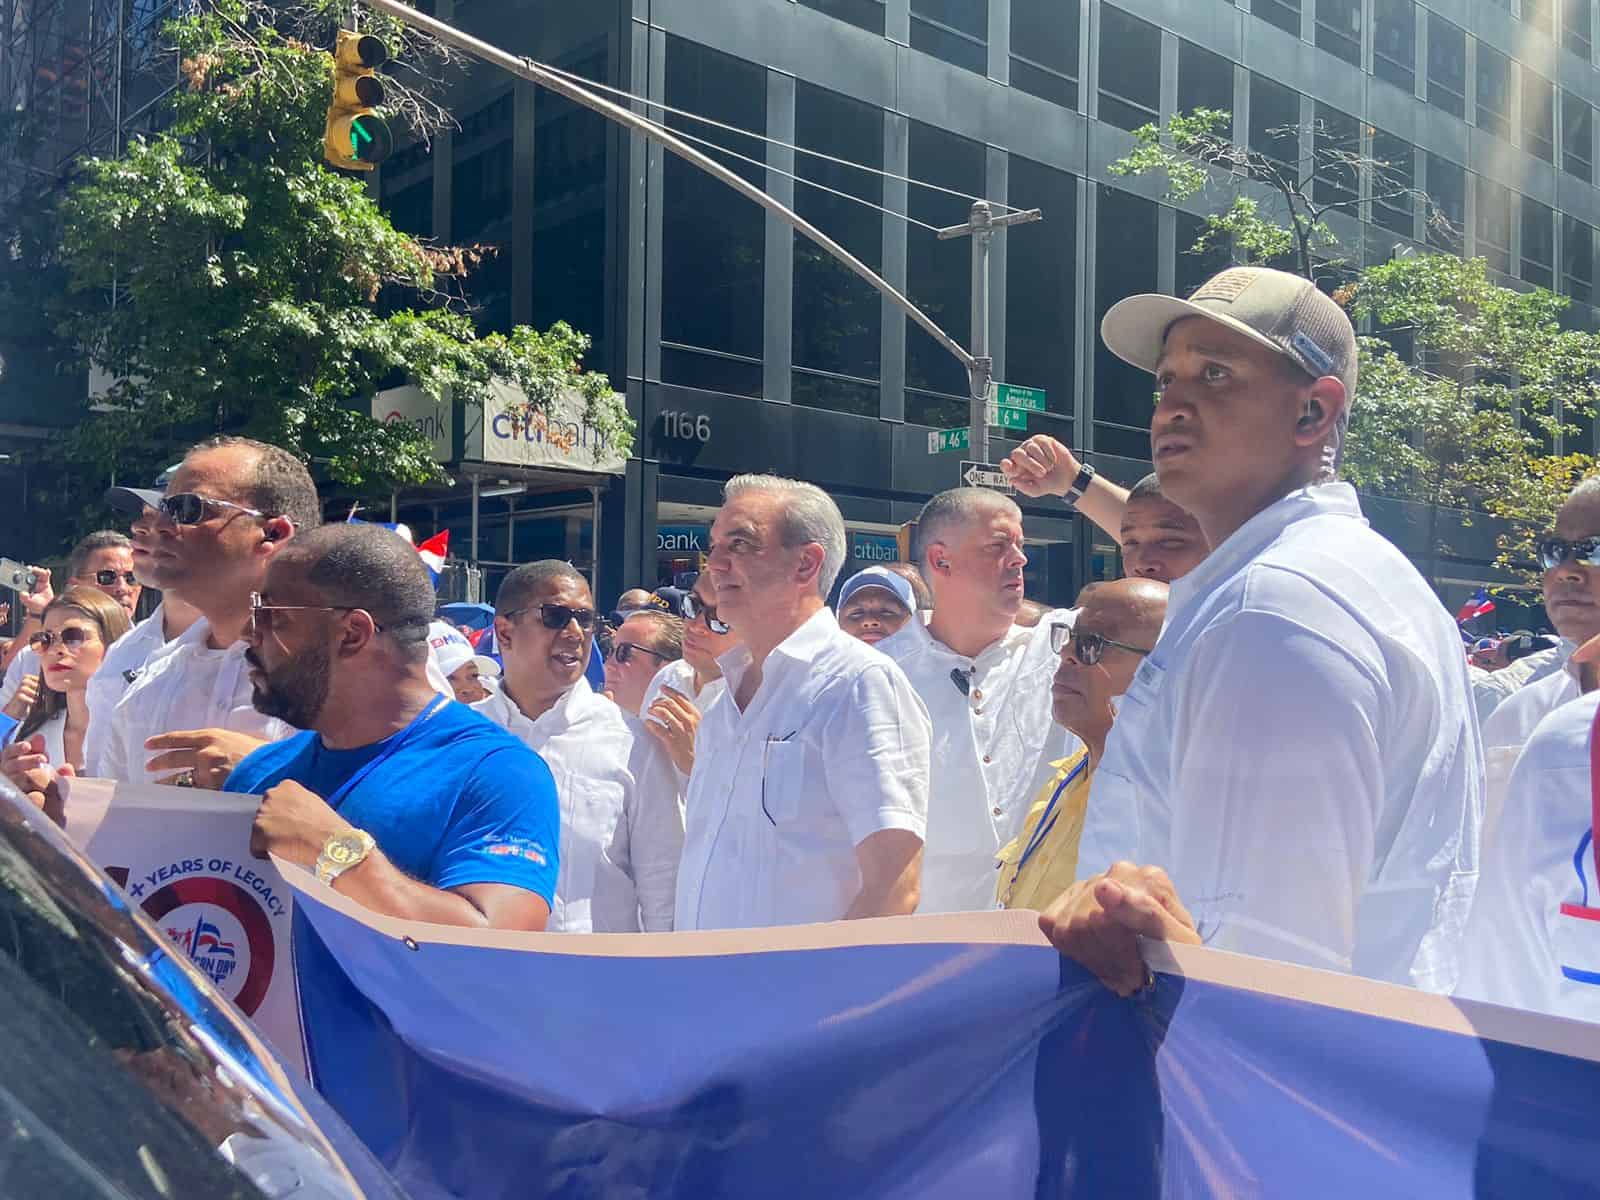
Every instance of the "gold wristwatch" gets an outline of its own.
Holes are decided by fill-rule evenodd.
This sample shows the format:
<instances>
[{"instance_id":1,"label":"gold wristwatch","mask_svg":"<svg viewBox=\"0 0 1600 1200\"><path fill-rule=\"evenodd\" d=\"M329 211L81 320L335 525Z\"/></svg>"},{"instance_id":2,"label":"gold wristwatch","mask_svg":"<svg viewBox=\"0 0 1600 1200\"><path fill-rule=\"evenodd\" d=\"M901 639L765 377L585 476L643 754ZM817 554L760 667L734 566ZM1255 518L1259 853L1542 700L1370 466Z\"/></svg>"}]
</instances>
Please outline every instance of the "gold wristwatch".
<instances>
[{"instance_id":1,"label":"gold wristwatch","mask_svg":"<svg viewBox=\"0 0 1600 1200\"><path fill-rule=\"evenodd\" d=\"M375 850L376 843L371 835L359 828L330 836L322 848L315 864L315 875L320 882L331 885L340 875L364 861Z\"/></svg>"}]
</instances>

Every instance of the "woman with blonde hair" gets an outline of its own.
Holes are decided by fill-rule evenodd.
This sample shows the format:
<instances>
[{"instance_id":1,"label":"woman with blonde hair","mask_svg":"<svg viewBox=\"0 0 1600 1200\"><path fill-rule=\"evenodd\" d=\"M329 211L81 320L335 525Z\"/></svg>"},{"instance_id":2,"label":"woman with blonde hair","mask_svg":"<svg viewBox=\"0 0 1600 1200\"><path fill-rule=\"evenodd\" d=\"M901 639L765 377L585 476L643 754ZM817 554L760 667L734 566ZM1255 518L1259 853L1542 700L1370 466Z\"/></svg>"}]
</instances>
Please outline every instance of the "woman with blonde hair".
<instances>
[{"instance_id":1,"label":"woman with blonde hair","mask_svg":"<svg viewBox=\"0 0 1600 1200\"><path fill-rule=\"evenodd\" d=\"M69 763L80 772L84 766L84 741L88 724L87 686L109 646L131 628L125 609L114 599L95 587L77 586L68 588L43 611L43 628L29 639L30 648L39 656L41 667L40 685L33 704L17 730L15 740L22 743L36 734L43 736L46 755L52 763Z\"/></svg>"}]
</instances>

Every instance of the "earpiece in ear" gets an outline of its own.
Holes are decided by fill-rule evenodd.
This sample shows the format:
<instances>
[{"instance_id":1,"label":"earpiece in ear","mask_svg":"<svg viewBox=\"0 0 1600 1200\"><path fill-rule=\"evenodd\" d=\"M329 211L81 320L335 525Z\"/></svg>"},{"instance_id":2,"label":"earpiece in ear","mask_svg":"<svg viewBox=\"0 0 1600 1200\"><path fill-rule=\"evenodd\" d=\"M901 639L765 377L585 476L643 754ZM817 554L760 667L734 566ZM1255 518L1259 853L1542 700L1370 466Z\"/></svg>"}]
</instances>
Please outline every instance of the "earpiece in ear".
<instances>
[{"instance_id":1,"label":"earpiece in ear","mask_svg":"<svg viewBox=\"0 0 1600 1200\"><path fill-rule=\"evenodd\" d=\"M1299 424L1304 425L1314 425L1321 419L1321 407L1314 398L1308 398L1304 414L1300 419Z\"/></svg>"}]
</instances>

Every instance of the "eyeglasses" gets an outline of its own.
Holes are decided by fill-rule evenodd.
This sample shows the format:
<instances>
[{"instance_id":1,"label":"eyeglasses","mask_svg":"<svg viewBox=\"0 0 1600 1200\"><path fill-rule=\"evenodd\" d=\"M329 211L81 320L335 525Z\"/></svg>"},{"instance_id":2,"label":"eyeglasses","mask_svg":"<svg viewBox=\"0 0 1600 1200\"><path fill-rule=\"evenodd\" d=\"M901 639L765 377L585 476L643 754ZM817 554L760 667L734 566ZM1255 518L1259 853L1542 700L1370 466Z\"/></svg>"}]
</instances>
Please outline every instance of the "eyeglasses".
<instances>
[{"instance_id":1,"label":"eyeglasses","mask_svg":"<svg viewBox=\"0 0 1600 1200\"><path fill-rule=\"evenodd\" d=\"M692 592L686 592L680 599L680 615L688 621L702 619L708 630L715 634L725 635L731 632L731 626L717 618L717 607L702 600Z\"/></svg>"},{"instance_id":2,"label":"eyeglasses","mask_svg":"<svg viewBox=\"0 0 1600 1200\"><path fill-rule=\"evenodd\" d=\"M94 577L96 584L102 587L108 587L115 586L120 578L129 587L139 586L139 582L132 571L120 572L113 570L101 570L96 572Z\"/></svg>"},{"instance_id":3,"label":"eyeglasses","mask_svg":"<svg viewBox=\"0 0 1600 1200\"><path fill-rule=\"evenodd\" d=\"M548 629L562 631L570 622L576 622L581 630L587 631L592 629L595 624L597 617L595 610L548 603L510 611L500 615L509 620L513 620L523 612L532 611L536 607L540 614L541 623Z\"/></svg>"},{"instance_id":4,"label":"eyeglasses","mask_svg":"<svg viewBox=\"0 0 1600 1200\"><path fill-rule=\"evenodd\" d=\"M628 665L632 660L636 652L642 652L648 654L661 661L670 661L670 656L637 643L625 642L615 642L613 646L611 657L617 662L623 665Z\"/></svg>"},{"instance_id":5,"label":"eyeglasses","mask_svg":"<svg viewBox=\"0 0 1600 1200\"><path fill-rule=\"evenodd\" d=\"M153 508L176 526L190 526L198 524L205 520L210 510L219 508L240 512L253 517L267 519L267 513L235 503L201 495L197 493L179 493L166 496Z\"/></svg>"},{"instance_id":6,"label":"eyeglasses","mask_svg":"<svg viewBox=\"0 0 1600 1200\"><path fill-rule=\"evenodd\" d=\"M91 640L99 640L95 632L79 627L69 627L58 633L47 631L36 632L28 639L28 647L41 655L46 652L58 641L69 651L75 651Z\"/></svg>"},{"instance_id":7,"label":"eyeglasses","mask_svg":"<svg viewBox=\"0 0 1600 1200\"><path fill-rule=\"evenodd\" d=\"M1600 568L1600 536L1569 541L1555 536L1549 536L1538 540L1536 554L1542 569L1548 571L1558 566L1570 558L1582 565Z\"/></svg>"},{"instance_id":8,"label":"eyeglasses","mask_svg":"<svg viewBox=\"0 0 1600 1200\"><path fill-rule=\"evenodd\" d=\"M1107 646L1119 648L1143 656L1152 651L1111 639L1095 632L1080 632L1065 624L1051 624L1050 643L1053 653L1060 654L1070 641L1072 649L1073 658L1083 666L1094 666L1100 664Z\"/></svg>"},{"instance_id":9,"label":"eyeglasses","mask_svg":"<svg viewBox=\"0 0 1600 1200\"><path fill-rule=\"evenodd\" d=\"M273 631L274 618L272 614L283 611L367 612L358 606L292 605L267 605L259 593L250 593L250 620L252 633L267 634ZM386 625L380 624L373 617L373 626L376 633L392 632L401 628L414 627L425 630L430 621L429 617L416 616L401 618Z\"/></svg>"}]
</instances>

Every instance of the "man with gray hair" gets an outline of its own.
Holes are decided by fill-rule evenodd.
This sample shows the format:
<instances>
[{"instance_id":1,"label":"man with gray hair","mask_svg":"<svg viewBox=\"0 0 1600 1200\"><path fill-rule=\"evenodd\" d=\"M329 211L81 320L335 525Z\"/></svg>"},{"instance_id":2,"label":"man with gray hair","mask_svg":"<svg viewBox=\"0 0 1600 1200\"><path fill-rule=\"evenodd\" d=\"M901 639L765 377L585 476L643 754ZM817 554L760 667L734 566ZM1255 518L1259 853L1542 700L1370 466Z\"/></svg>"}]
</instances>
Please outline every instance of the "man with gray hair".
<instances>
[{"instance_id":1,"label":"man with gray hair","mask_svg":"<svg viewBox=\"0 0 1600 1200\"><path fill-rule=\"evenodd\" d=\"M1232 268L1212 278L1187 300L1153 294L1126 298L1106 313L1101 332L1111 352L1155 375L1158 397L1151 427L1152 457L1165 495L1196 517L1212 552L1172 586L1164 632L1125 693L1092 786L1080 852L1079 879L1040 919L1054 944L1123 995L1139 990L1149 978L1139 953L1139 936L1207 945L1441 991L1455 984L1461 931L1476 883L1484 782L1483 757L1457 629L1433 592L1401 552L1366 525L1354 490L1333 477L1357 379L1356 334L1342 309L1307 279L1264 268Z\"/></svg>"},{"instance_id":2,"label":"man with gray hair","mask_svg":"<svg viewBox=\"0 0 1600 1200\"><path fill-rule=\"evenodd\" d=\"M782 925L912 913L917 904L928 795L930 726L926 711L897 664L842 631L824 602L845 559L845 528L836 504L816 486L775 476L743 475L730 480L713 526L706 568L714 584L719 618L738 632L744 643L718 659L728 685L703 714L686 802L686 842L678 875L675 926L679 930Z\"/></svg>"},{"instance_id":3,"label":"man with gray hair","mask_svg":"<svg viewBox=\"0 0 1600 1200\"><path fill-rule=\"evenodd\" d=\"M877 647L900 665L928 710L933 725L932 772L920 913L975 911L993 907L995 854L1016 836L1041 783L1053 774L1052 765L1080 748L1076 736L1052 720L1051 681L1059 659L1051 647L1052 626L1071 626L1075 615L1066 609L1047 613L1030 627L1017 621L1024 598L1023 568L1027 565L1020 508L1006 496L986 489L959 487L937 494L923 507L916 524L914 558L934 597L930 621L912 620Z\"/></svg>"}]
</instances>

